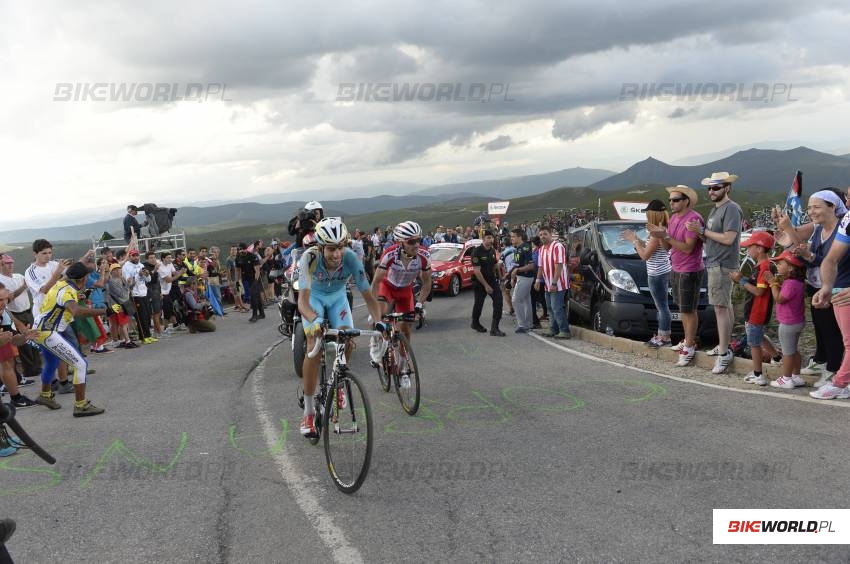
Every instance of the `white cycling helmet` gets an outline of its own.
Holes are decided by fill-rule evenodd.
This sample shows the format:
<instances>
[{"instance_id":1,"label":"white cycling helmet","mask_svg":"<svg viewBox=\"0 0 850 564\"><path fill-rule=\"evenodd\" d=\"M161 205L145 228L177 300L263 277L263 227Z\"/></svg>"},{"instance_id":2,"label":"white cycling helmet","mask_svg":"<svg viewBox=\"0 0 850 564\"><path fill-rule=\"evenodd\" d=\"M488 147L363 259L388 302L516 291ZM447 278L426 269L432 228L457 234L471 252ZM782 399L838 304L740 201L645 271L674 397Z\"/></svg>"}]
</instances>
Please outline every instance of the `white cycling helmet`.
<instances>
[{"instance_id":1,"label":"white cycling helmet","mask_svg":"<svg viewBox=\"0 0 850 564\"><path fill-rule=\"evenodd\" d=\"M327 245L341 245L346 243L348 239L348 230L344 223L339 218L325 218L316 225L315 233L318 244L322 246Z\"/></svg>"},{"instance_id":2,"label":"white cycling helmet","mask_svg":"<svg viewBox=\"0 0 850 564\"><path fill-rule=\"evenodd\" d=\"M313 211L317 209L322 210L323 210L323 207L321 203L317 201L310 201L305 204L304 209L305 209L309 211Z\"/></svg>"},{"instance_id":3,"label":"white cycling helmet","mask_svg":"<svg viewBox=\"0 0 850 564\"><path fill-rule=\"evenodd\" d=\"M422 234L421 227L416 222L410 221L405 221L396 226L393 232L394 238L399 241L415 237L420 237Z\"/></svg>"}]
</instances>

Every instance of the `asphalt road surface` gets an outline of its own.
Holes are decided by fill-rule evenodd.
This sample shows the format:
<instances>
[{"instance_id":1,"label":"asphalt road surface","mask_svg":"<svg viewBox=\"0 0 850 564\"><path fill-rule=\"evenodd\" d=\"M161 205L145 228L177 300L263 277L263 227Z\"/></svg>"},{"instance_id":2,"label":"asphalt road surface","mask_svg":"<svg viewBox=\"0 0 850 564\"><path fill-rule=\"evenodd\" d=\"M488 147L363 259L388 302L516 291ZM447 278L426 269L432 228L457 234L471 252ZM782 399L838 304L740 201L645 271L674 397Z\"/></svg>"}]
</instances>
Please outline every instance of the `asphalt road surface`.
<instances>
[{"instance_id":1,"label":"asphalt road surface","mask_svg":"<svg viewBox=\"0 0 850 564\"><path fill-rule=\"evenodd\" d=\"M369 363L364 339L351 364L367 383L377 430L372 470L360 491L349 497L336 490L327 474L321 445L312 447L297 433L300 417L291 354L276 330L276 310L269 308L267 320L249 325L246 315L228 314L215 334L182 335L144 348L92 358L89 397L108 412L93 418L73 419L71 396L61 396L62 410L35 408L19 411L19 420L59 461L52 468L26 452L0 460L0 514L17 519L18 527L9 547L17 562L438 562L850 562L850 546L713 546L712 508L847 508L849 491L841 478L849 465L846 409L704 387L622 367L569 352L583 345L570 342L559 348L537 337L514 334L510 317L502 323L509 336L501 339L469 330L470 292L455 298L437 298L429 307L429 326L413 335L423 382L423 405L417 417L404 415L394 394L384 394ZM354 315L363 327L366 309L360 305Z\"/></svg>"}]
</instances>

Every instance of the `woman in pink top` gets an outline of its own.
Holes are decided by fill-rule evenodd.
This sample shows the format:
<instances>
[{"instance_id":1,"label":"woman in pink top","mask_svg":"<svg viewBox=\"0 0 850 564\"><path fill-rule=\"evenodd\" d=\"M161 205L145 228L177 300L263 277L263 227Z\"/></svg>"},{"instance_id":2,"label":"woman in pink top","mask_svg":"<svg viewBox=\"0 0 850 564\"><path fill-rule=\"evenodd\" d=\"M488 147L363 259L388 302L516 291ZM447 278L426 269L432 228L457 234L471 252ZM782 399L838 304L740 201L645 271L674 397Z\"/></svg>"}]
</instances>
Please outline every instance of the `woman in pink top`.
<instances>
[{"instance_id":1,"label":"woman in pink top","mask_svg":"<svg viewBox=\"0 0 850 564\"><path fill-rule=\"evenodd\" d=\"M798 347L799 339L805 323L805 278L806 272L804 263L788 249L774 259L777 264L778 277L774 277L770 272L765 273L763 279L768 282L776 305L775 310L779 326L779 339L781 344L783 363L783 376L769 383L773 387L789 389L806 385L800 374L801 366L801 357Z\"/></svg>"}]
</instances>

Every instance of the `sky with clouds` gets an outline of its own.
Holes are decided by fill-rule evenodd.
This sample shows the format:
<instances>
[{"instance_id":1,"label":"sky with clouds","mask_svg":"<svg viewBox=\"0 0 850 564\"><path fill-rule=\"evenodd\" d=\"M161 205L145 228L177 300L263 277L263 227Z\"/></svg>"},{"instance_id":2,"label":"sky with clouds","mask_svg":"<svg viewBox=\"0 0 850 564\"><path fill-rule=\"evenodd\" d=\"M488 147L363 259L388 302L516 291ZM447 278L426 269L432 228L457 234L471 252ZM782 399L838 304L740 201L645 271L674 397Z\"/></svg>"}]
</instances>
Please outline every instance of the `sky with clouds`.
<instances>
[{"instance_id":1,"label":"sky with clouds","mask_svg":"<svg viewBox=\"0 0 850 564\"><path fill-rule=\"evenodd\" d=\"M722 2L651 0L637 4L606 0L553 2L549 1L318 2L314 3L248 1L237 3L197 2L8 2L0 4L0 55L5 97L0 109L0 181L3 185L5 220L50 215L154 201L161 205L397 181L427 184L545 172L576 166L621 170L651 155L667 162L751 143L793 139L819 150L850 153L850 65L850 6L845 2L754 1ZM624 84L737 84L749 95L754 84L789 85L792 91L764 101L720 100L710 92L693 100L624 97ZM178 96L191 84L203 84L205 100L155 101L139 84L172 83ZM108 100L75 100L65 85L106 85L88 92ZM129 100L109 101L111 89L138 87ZM453 85L452 95L438 99L424 85ZM347 84L365 85L366 96L348 96ZM407 101L397 91L421 86L416 99ZM470 88L475 84L485 85L484 101Z\"/></svg>"}]
</instances>

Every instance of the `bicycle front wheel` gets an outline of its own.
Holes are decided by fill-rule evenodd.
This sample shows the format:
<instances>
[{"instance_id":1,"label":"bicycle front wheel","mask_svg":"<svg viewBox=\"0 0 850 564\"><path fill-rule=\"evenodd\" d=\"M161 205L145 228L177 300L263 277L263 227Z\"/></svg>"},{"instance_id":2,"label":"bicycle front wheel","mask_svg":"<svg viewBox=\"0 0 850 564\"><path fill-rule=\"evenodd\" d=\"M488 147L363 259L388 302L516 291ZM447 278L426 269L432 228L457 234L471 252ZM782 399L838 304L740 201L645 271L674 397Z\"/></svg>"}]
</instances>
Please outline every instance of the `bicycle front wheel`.
<instances>
[{"instance_id":1,"label":"bicycle front wheel","mask_svg":"<svg viewBox=\"0 0 850 564\"><path fill-rule=\"evenodd\" d=\"M374 434L370 404L364 387L354 375L346 371L337 378L334 388L325 399L323 429L323 438L328 470L337 488L347 494L354 493L360 488L368 473L372 453Z\"/></svg>"},{"instance_id":2,"label":"bicycle front wheel","mask_svg":"<svg viewBox=\"0 0 850 564\"><path fill-rule=\"evenodd\" d=\"M398 356L393 377L394 377L397 394L404 411L411 416L417 413L420 403L420 380L418 367L412 347L403 333L399 333L398 349L397 350Z\"/></svg>"}]
</instances>

